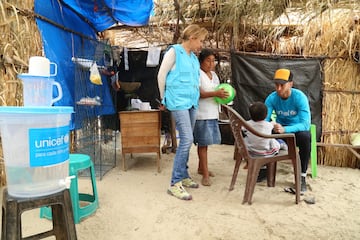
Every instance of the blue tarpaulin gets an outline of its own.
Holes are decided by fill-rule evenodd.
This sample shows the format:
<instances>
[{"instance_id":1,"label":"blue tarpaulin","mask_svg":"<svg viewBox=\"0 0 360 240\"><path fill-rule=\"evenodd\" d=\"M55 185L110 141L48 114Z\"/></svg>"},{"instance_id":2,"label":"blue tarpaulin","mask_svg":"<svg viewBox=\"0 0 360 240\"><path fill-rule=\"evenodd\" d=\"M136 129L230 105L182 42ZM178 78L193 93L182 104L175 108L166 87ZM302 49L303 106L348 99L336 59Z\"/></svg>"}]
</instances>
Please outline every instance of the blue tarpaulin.
<instances>
[{"instance_id":1,"label":"blue tarpaulin","mask_svg":"<svg viewBox=\"0 0 360 240\"><path fill-rule=\"evenodd\" d=\"M106 44L97 40L97 33L105 30L118 23L131 26L141 26L147 24L153 7L152 0L80 0L35 0L34 5L34 10L36 15L36 19L43 43L44 55L52 62L57 64L57 74L54 80L61 84L63 91L63 98L54 104L58 106L74 106L79 99L75 99L75 91L80 91L84 88L95 95L90 97L101 96L102 106L93 111L95 115L103 115L116 113L111 97L108 85L104 76L102 76L103 85L97 85L93 84L89 81L82 80L81 85L75 83L79 80L79 73L75 73L78 69L76 65L72 60L73 57L95 60L98 65L103 66L105 61L102 49L106 50ZM88 79L90 73L87 69L80 76L85 76L84 79ZM73 128L79 128L73 122Z\"/></svg>"},{"instance_id":2,"label":"blue tarpaulin","mask_svg":"<svg viewBox=\"0 0 360 240\"><path fill-rule=\"evenodd\" d=\"M82 16L92 24L98 32L104 31L116 23L120 23L125 25L134 26L142 26L148 24L149 17L153 7L153 0L93 0L63 0L63 2L74 10L78 14Z\"/></svg>"}]
</instances>

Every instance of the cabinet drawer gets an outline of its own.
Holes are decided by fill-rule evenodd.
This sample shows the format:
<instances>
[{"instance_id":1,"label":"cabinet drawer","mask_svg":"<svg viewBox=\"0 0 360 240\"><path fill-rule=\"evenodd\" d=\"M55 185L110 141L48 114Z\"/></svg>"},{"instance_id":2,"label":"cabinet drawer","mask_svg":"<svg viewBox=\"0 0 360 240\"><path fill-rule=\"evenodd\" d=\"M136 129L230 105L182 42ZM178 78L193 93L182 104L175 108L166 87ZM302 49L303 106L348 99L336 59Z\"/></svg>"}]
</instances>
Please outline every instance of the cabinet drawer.
<instances>
[{"instance_id":1,"label":"cabinet drawer","mask_svg":"<svg viewBox=\"0 0 360 240\"><path fill-rule=\"evenodd\" d=\"M160 146L160 140L158 137L148 136L145 137L141 136L133 136L129 137L126 137L122 138L122 143L121 141L122 147L134 147L151 146Z\"/></svg>"},{"instance_id":2,"label":"cabinet drawer","mask_svg":"<svg viewBox=\"0 0 360 240\"><path fill-rule=\"evenodd\" d=\"M147 111L143 112L139 111L131 111L127 112L125 111L119 113L120 119L120 124L125 123L125 124L146 123L151 123L149 122L155 123L159 123L160 121L160 116L159 111Z\"/></svg>"},{"instance_id":3,"label":"cabinet drawer","mask_svg":"<svg viewBox=\"0 0 360 240\"><path fill-rule=\"evenodd\" d=\"M160 115L160 111L154 110L156 111L127 111L119 112L121 138L123 150L125 147L129 151L136 151L136 148L155 147L160 147L161 123Z\"/></svg>"},{"instance_id":4,"label":"cabinet drawer","mask_svg":"<svg viewBox=\"0 0 360 240\"><path fill-rule=\"evenodd\" d=\"M123 126L121 129L121 135L125 137L126 136L159 136L160 134L160 130L157 124L141 123L143 124L134 124L127 126Z\"/></svg>"}]
</instances>

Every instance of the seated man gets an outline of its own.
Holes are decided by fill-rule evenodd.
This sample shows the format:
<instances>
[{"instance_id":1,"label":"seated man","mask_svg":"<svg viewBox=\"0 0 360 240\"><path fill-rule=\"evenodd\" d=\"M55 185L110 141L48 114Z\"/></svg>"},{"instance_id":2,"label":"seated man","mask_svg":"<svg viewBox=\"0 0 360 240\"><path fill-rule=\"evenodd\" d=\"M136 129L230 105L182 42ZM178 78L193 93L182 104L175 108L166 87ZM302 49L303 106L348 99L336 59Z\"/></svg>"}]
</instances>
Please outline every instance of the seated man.
<instances>
[{"instance_id":1,"label":"seated man","mask_svg":"<svg viewBox=\"0 0 360 240\"><path fill-rule=\"evenodd\" d=\"M274 109L276 116L276 122L273 131L275 133L295 133L296 143L299 149L299 153L301 162L301 191L302 193L306 191L306 173L309 161L311 149L311 136L310 132L311 116L309 102L307 96L300 90L293 88L293 76L290 70L286 69L279 69L275 71L274 80L276 91L273 92L266 98L265 103L268 109L266 120L270 122L271 115Z\"/></svg>"}]
</instances>

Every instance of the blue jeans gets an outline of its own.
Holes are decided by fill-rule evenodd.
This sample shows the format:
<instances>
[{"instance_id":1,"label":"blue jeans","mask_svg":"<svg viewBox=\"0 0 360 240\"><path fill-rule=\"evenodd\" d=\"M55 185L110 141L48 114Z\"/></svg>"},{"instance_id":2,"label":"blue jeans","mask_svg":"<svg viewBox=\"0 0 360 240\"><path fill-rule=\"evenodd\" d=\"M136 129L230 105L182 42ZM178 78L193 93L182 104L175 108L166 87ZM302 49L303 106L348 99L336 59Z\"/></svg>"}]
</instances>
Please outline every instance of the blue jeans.
<instances>
[{"instance_id":1,"label":"blue jeans","mask_svg":"<svg viewBox=\"0 0 360 240\"><path fill-rule=\"evenodd\" d=\"M189 154L191 147L193 143L193 131L196 119L197 110L193 108L186 110L180 110L172 111L172 114L175 120L176 128L179 134L179 144L177 148L176 153L173 164L173 168L171 182L171 186L178 182L186 178L189 178L188 167Z\"/></svg>"}]
</instances>

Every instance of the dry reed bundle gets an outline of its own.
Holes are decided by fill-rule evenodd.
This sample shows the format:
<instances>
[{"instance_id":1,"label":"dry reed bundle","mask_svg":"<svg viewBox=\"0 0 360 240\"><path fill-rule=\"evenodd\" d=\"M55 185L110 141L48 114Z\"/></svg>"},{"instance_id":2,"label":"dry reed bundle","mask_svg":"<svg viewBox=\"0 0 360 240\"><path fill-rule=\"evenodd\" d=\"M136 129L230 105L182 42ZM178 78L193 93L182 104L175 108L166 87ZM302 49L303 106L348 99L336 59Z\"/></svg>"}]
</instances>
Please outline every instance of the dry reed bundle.
<instances>
[{"instance_id":1,"label":"dry reed bundle","mask_svg":"<svg viewBox=\"0 0 360 240\"><path fill-rule=\"evenodd\" d=\"M329 59L324 62L324 69L325 81L324 85L322 132L322 142L326 144L349 144L351 133L360 131L360 114L359 110L360 96L360 65L356 63L351 59L346 60L336 58L338 59ZM332 166L359 167L356 157L346 149L328 146L330 147L323 147L320 152L321 163L323 164Z\"/></svg>"},{"instance_id":2,"label":"dry reed bundle","mask_svg":"<svg viewBox=\"0 0 360 240\"><path fill-rule=\"evenodd\" d=\"M338 57L353 58L355 52L360 50L360 25L359 23L360 13L359 9L343 9L329 9L322 13L318 16L311 19L303 28L303 39L306 44L303 51L303 55L321 55L331 57Z\"/></svg>"},{"instance_id":3,"label":"dry reed bundle","mask_svg":"<svg viewBox=\"0 0 360 240\"><path fill-rule=\"evenodd\" d=\"M214 45L218 48L245 51L256 51L265 49L268 44L268 35L271 30L267 27L270 22L284 12L286 5L283 0L262 1L224 0L204 0L196 1L159 0L154 1L155 7L155 16L150 19L150 23L155 27L155 31L159 31L158 28L168 29L168 33L173 35L176 40L179 34L179 30L183 25L187 25L192 23L196 23L205 27L209 30L212 39L216 41ZM245 39L255 35L255 42L250 43ZM260 39L263 43L256 40ZM164 42L168 44L173 42Z\"/></svg>"},{"instance_id":4,"label":"dry reed bundle","mask_svg":"<svg viewBox=\"0 0 360 240\"><path fill-rule=\"evenodd\" d=\"M30 56L35 55L42 55L41 51L42 45L39 33L32 12L28 10L33 8L33 1L16 1L19 5L19 6L11 4L7 2L1 1L0 4L0 31L2 32L3 36L0 43L0 53L3 56L0 63L2 66L0 74L0 97L0 105L17 106L22 105L22 86L21 82L15 75L27 71L27 63Z\"/></svg>"},{"instance_id":5,"label":"dry reed bundle","mask_svg":"<svg viewBox=\"0 0 360 240\"><path fill-rule=\"evenodd\" d=\"M299 54L301 51L301 44L302 42L301 37L293 36L289 37L282 37L273 41L272 48L272 53L277 54L293 54L291 55Z\"/></svg>"},{"instance_id":6,"label":"dry reed bundle","mask_svg":"<svg viewBox=\"0 0 360 240\"><path fill-rule=\"evenodd\" d=\"M324 63L324 79L325 81L324 86L324 90L337 90L352 91L357 92L355 91L360 91L360 64L355 62L351 59L346 59L336 58L334 59L327 59Z\"/></svg>"},{"instance_id":7,"label":"dry reed bundle","mask_svg":"<svg viewBox=\"0 0 360 240\"><path fill-rule=\"evenodd\" d=\"M123 29L109 30L105 31L104 36L107 39L109 39L112 45L130 48L147 48L150 46L166 45L163 43L170 43L173 37L170 31L164 28L157 27L155 28L148 26L149 27L137 28L130 28L128 27Z\"/></svg>"},{"instance_id":8,"label":"dry reed bundle","mask_svg":"<svg viewBox=\"0 0 360 240\"><path fill-rule=\"evenodd\" d=\"M350 144L350 137L351 133L358 131L359 121L358 103L360 102L360 95L355 95L343 93L330 93L325 95L323 106L323 122L322 127L323 131L321 143L330 144ZM323 165L335 166L358 167L356 164L356 159L353 154L348 151L347 149L328 146L322 149L320 158Z\"/></svg>"},{"instance_id":9,"label":"dry reed bundle","mask_svg":"<svg viewBox=\"0 0 360 240\"><path fill-rule=\"evenodd\" d=\"M355 53L351 51L359 47L357 35L359 30L356 24L360 6L352 0L339 1L329 4L328 0L300 1L293 1L275 0L269 1L217 0L181 1L177 0L154 0L154 15L150 20L151 31L150 35L154 33L158 34L164 33L164 38L156 38L164 44L175 43L169 40L168 35L173 35L172 40L177 39L182 27L195 22L209 29L217 48L230 49L242 51L263 51L280 54L285 53L290 54L294 52L298 54L333 56L329 53L337 54L335 56ZM301 43L291 37L306 37ZM252 38L253 42L246 41L248 37ZM271 47L274 43L280 46ZM343 52L344 47L349 50ZM291 48L285 45L291 44ZM304 46L305 52L301 51ZM346 41L337 41L337 39Z\"/></svg>"},{"instance_id":10,"label":"dry reed bundle","mask_svg":"<svg viewBox=\"0 0 360 240\"><path fill-rule=\"evenodd\" d=\"M42 45L39 33L31 9L33 9L33 0L18 1L12 0L14 1L0 1L0 31L2 35L0 42L0 54L3 58L0 58L0 106L21 106L23 101L22 96L22 82L17 78L17 74L22 73L27 71L27 63L30 56L38 55L42 55ZM6 181L2 149L0 152L0 186L6 185Z\"/></svg>"},{"instance_id":11,"label":"dry reed bundle","mask_svg":"<svg viewBox=\"0 0 360 240\"><path fill-rule=\"evenodd\" d=\"M341 5L336 8L330 8L323 12L316 12L308 13L309 22L303 26L299 27L303 30L302 43L302 54L306 56L325 56L329 57L324 63L324 86L322 118L322 135L321 142L330 146L319 147L319 163L325 165L347 167L359 167L360 162L358 162L355 156L345 148L335 147L329 145L334 144L349 144L350 133L359 131L360 117L359 107L360 97L360 65L354 62L354 57L360 50L360 38L359 9L343 8Z\"/></svg>"}]
</instances>

